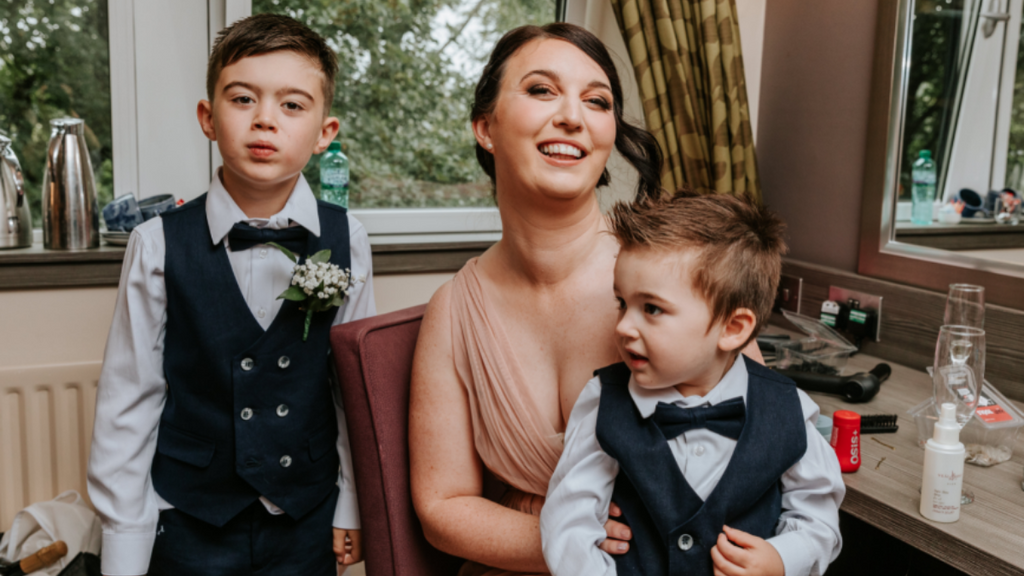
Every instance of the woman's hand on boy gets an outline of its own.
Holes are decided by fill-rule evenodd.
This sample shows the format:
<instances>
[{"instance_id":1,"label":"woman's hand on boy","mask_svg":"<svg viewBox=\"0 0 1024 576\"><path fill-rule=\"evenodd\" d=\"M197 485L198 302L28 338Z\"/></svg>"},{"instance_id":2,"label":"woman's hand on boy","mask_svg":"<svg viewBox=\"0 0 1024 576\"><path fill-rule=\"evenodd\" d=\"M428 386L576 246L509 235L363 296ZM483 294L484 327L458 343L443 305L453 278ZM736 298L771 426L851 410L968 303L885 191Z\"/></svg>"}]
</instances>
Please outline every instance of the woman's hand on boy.
<instances>
[{"instance_id":1,"label":"woman's hand on boy","mask_svg":"<svg viewBox=\"0 0 1024 576\"><path fill-rule=\"evenodd\" d=\"M346 566L354 564L362 560L361 530L350 530L335 528L333 530L333 550L339 564Z\"/></svg>"},{"instance_id":2,"label":"woman's hand on boy","mask_svg":"<svg viewBox=\"0 0 1024 576\"><path fill-rule=\"evenodd\" d=\"M784 576L785 568L781 557L773 546L765 540L742 531L723 525L723 533L719 535L716 545L711 550L715 576Z\"/></svg>"},{"instance_id":3,"label":"woman's hand on boy","mask_svg":"<svg viewBox=\"0 0 1024 576\"><path fill-rule=\"evenodd\" d=\"M607 553L613 555L621 555L626 553L629 548L628 540L631 540L631 532L628 526L615 520L609 519L604 526L608 537L598 546ZM612 501L609 508L609 515L612 517L621 517L622 513L620 508Z\"/></svg>"}]
</instances>

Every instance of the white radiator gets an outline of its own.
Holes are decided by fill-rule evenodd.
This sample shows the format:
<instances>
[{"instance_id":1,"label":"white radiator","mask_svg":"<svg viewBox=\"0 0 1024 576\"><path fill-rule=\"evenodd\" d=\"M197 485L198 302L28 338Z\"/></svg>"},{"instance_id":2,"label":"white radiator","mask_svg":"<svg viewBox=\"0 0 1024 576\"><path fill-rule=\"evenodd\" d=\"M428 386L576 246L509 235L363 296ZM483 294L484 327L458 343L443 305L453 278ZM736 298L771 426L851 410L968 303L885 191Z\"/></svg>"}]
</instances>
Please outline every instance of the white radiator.
<instances>
[{"instance_id":1,"label":"white radiator","mask_svg":"<svg viewBox=\"0 0 1024 576\"><path fill-rule=\"evenodd\" d=\"M87 501L86 474L93 424L97 385L102 362L83 363L4 369L0 369L0 532L8 529L16 513L33 502L48 500L69 489L77 490Z\"/></svg>"}]
</instances>

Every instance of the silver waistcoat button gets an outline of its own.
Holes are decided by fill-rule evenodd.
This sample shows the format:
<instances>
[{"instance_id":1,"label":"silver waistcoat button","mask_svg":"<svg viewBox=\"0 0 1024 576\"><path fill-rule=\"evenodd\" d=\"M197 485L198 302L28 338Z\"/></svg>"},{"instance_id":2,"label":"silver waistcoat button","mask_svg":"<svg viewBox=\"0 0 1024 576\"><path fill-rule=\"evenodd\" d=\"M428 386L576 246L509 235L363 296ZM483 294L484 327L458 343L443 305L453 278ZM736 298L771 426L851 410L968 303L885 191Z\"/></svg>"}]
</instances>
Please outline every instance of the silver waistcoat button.
<instances>
[{"instance_id":1,"label":"silver waistcoat button","mask_svg":"<svg viewBox=\"0 0 1024 576\"><path fill-rule=\"evenodd\" d=\"M289 455L285 455L281 457L280 461L280 465L285 468L289 467L292 463L292 459Z\"/></svg>"},{"instance_id":2,"label":"silver waistcoat button","mask_svg":"<svg viewBox=\"0 0 1024 576\"><path fill-rule=\"evenodd\" d=\"M288 405L282 404L277 407L277 408L276 412L279 417L284 417L288 415L289 411Z\"/></svg>"},{"instance_id":3,"label":"silver waistcoat button","mask_svg":"<svg viewBox=\"0 0 1024 576\"><path fill-rule=\"evenodd\" d=\"M694 542L692 536L688 534L684 534L679 537L677 544L680 550L686 551L692 548Z\"/></svg>"},{"instance_id":4,"label":"silver waistcoat button","mask_svg":"<svg viewBox=\"0 0 1024 576\"><path fill-rule=\"evenodd\" d=\"M254 359L246 357L242 360L240 365L243 371L250 371L254 366Z\"/></svg>"},{"instance_id":5,"label":"silver waistcoat button","mask_svg":"<svg viewBox=\"0 0 1024 576\"><path fill-rule=\"evenodd\" d=\"M281 369L285 369L289 367L290 363L290 358L287 356L281 356L278 361L278 365Z\"/></svg>"},{"instance_id":6,"label":"silver waistcoat button","mask_svg":"<svg viewBox=\"0 0 1024 576\"><path fill-rule=\"evenodd\" d=\"M243 420L248 421L253 417L254 413L251 408L246 407L242 410L240 415Z\"/></svg>"}]
</instances>

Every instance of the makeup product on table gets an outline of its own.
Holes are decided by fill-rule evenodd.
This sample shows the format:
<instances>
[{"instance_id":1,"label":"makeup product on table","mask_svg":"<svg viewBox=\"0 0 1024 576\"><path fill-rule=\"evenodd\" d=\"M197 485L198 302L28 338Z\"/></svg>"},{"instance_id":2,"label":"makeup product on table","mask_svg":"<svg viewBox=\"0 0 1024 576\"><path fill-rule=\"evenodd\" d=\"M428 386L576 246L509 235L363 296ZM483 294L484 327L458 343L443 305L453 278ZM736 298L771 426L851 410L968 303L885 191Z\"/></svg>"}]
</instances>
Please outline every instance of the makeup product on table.
<instances>
[{"instance_id":1,"label":"makeup product on table","mask_svg":"<svg viewBox=\"0 0 1024 576\"><path fill-rule=\"evenodd\" d=\"M818 432L828 441L831 437L833 425L833 421L831 417L819 414L815 426Z\"/></svg>"},{"instance_id":2,"label":"makeup product on table","mask_svg":"<svg viewBox=\"0 0 1024 576\"><path fill-rule=\"evenodd\" d=\"M839 460L841 471L845 473L855 472L859 469L861 462L861 434L860 430L861 422L861 416L853 411L839 410L832 415L833 425L830 444L834 449Z\"/></svg>"},{"instance_id":3,"label":"makeup product on table","mask_svg":"<svg viewBox=\"0 0 1024 576\"><path fill-rule=\"evenodd\" d=\"M967 451L966 463L984 467L996 465L1011 459L1018 434L1024 426L1024 414L1011 402L989 383L983 382L974 416L961 430L960 439ZM924 447L933 434L939 411L934 406L934 398L929 398L908 410L908 414L913 417L917 426L919 446Z\"/></svg>"},{"instance_id":4,"label":"makeup product on table","mask_svg":"<svg viewBox=\"0 0 1024 576\"><path fill-rule=\"evenodd\" d=\"M940 522L954 522L959 519L963 481L965 447L959 440L960 426L957 421L956 406L952 403L944 403L941 408L941 416L935 426L933 438L926 443L922 480L920 512L927 519Z\"/></svg>"}]
</instances>

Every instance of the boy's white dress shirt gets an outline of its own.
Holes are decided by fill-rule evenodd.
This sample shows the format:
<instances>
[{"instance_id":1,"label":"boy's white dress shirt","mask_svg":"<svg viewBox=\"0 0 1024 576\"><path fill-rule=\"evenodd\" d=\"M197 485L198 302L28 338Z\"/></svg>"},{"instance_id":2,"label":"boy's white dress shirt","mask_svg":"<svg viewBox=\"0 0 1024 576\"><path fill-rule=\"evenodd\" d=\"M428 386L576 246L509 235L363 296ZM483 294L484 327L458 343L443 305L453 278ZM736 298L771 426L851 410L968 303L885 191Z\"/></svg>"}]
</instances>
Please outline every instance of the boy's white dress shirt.
<instances>
[{"instance_id":1,"label":"boy's white dress shirt","mask_svg":"<svg viewBox=\"0 0 1024 576\"><path fill-rule=\"evenodd\" d=\"M102 573L107 576L138 576L147 572L155 539L159 512L173 507L154 491L150 474L166 392L163 359L167 299L164 272L166 246L161 218L153 218L133 230L126 250L115 309L99 383L93 440L88 470L88 493L103 522ZM284 302L276 298L290 285L294 263L274 247L261 245L239 252L231 251L227 234L237 222L279 230L297 224L319 238L320 224L316 200L302 174L283 209L268 219L249 219L233 200L216 175L211 183L205 207L213 245L225 241L229 260L240 289L255 319L267 330ZM337 310L334 325L376 315L371 273L372 260L368 236L362 224L348 214L352 278L366 280L355 285L345 303ZM341 489L333 524L336 528L359 529L360 525L345 416L338 392L334 388L339 434L337 447L341 462L338 484ZM284 512L262 496L261 501L272 515Z\"/></svg>"},{"instance_id":2,"label":"boy's white dress shirt","mask_svg":"<svg viewBox=\"0 0 1024 576\"><path fill-rule=\"evenodd\" d=\"M586 386L574 406L566 429L564 450L550 482L540 521L545 559L554 576L581 574L615 576L616 568L613 558L598 547L606 538L605 525L619 464L603 451L595 434L601 395L601 380L596 376ZM814 426L820 409L803 391L798 390L807 434L807 450L802 458L782 476L782 513L773 537L768 539L782 557L786 576L821 575L841 549L838 510L846 491L835 453ZM706 500L724 474L738 442L706 429L694 429L668 441L669 447L684 477L699 497ZM746 400L749 372L740 356L720 382L705 396L684 397L673 387L655 390L643 389L630 380L629 393L643 418L651 417L659 401L685 408L716 404L739 396Z\"/></svg>"}]
</instances>

